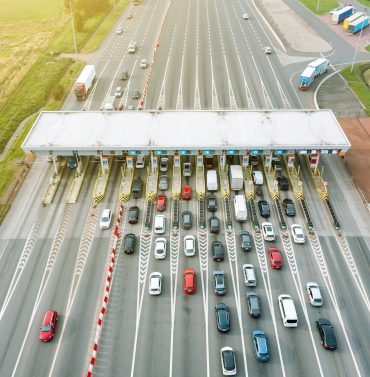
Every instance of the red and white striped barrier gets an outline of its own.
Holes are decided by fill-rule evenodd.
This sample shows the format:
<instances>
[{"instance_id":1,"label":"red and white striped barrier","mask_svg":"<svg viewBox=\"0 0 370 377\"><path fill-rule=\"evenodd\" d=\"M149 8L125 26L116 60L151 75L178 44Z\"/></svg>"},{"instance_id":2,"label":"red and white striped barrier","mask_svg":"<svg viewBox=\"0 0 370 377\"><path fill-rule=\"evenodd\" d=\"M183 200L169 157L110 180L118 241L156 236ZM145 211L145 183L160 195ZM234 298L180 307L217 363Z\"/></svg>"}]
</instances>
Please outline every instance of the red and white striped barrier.
<instances>
[{"instance_id":1,"label":"red and white striped barrier","mask_svg":"<svg viewBox=\"0 0 370 377\"><path fill-rule=\"evenodd\" d=\"M88 368L87 377L91 377L93 373L93 369L95 364L97 352L98 351L100 335L101 333L104 316L106 311L109 298L110 290L111 286L110 286L116 258L117 248L117 242L119 237L119 233L118 224L120 223L123 212L123 206L124 205L120 204L120 208L113 234L115 237L113 242L113 246L111 252L111 256L107 274L105 286L104 291L103 302L99 314L98 318L96 331L94 340L92 353L89 364Z\"/></svg>"}]
</instances>

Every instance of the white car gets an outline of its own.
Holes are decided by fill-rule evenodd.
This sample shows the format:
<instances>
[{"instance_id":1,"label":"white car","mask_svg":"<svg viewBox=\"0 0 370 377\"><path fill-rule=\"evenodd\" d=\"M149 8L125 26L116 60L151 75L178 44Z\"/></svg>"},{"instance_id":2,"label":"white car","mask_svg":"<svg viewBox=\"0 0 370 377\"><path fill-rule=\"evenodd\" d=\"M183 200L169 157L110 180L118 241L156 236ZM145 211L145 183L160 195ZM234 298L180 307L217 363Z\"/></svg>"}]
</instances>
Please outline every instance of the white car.
<instances>
[{"instance_id":1,"label":"white car","mask_svg":"<svg viewBox=\"0 0 370 377\"><path fill-rule=\"evenodd\" d=\"M313 282L308 282L306 285L306 291L309 301L312 306L314 306L318 307L323 305L323 301L320 289L317 283Z\"/></svg>"},{"instance_id":2,"label":"white car","mask_svg":"<svg viewBox=\"0 0 370 377\"><path fill-rule=\"evenodd\" d=\"M270 47L266 46L265 45L264 50L265 54L271 54L272 53L272 49Z\"/></svg>"},{"instance_id":3,"label":"white car","mask_svg":"<svg viewBox=\"0 0 370 377\"><path fill-rule=\"evenodd\" d=\"M305 236L302 227L298 224L292 224L291 226L291 230L294 243L300 244L304 244L305 242Z\"/></svg>"},{"instance_id":4,"label":"white car","mask_svg":"<svg viewBox=\"0 0 370 377\"><path fill-rule=\"evenodd\" d=\"M269 241L274 241L275 239L275 235L272 223L268 222L264 222L260 225L262 226L262 231L264 240Z\"/></svg>"},{"instance_id":5,"label":"white car","mask_svg":"<svg viewBox=\"0 0 370 377\"><path fill-rule=\"evenodd\" d=\"M244 13L242 16L242 17L244 20L248 20L249 17L248 14Z\"/></svg>"},{"instance_id":6,"label":"white car","mask_svg":"<svg viewBox=\"0 0 370 377\"><path fill-rule=\"evenodd\" d=\"M223 376L229 376L236 375L237 371L235 355L233 348L226 346L221 348L220 353L222 369Z\"/></svg>"},{"instance_id":7,"label":"white car","mask_svg":"<svg viewBox=\"0 0 370 377\"><path fill-rule=\"evenodd\" d=\"M128 53L132 54L135 53L136 49L136 42L133 42L129 44L128 49Z\"/></svg>"},{"instance_id":8,"label":"white car","mask_svg":"<svg viewBox=\"0 0 370 377\"><path fill-rule=\"evenodd\" d=\"M137 169L141 169L145 167L145 157L142 155L138 155L136 161L136 165L135 165Z\"/></svg>"},{"instance_id":9,"label":"white car","mask_svg":"<svg viewBox=\"0 0 370 377\"><path fill-rule=\"evenodd\" d=\"M147 68L148 63L147 63L146 59L142 59L140 64L140 68L144 69Z\"/></svg>"},{"instance_id":10,"label":"white car","mask_svg":"<svg viewBox=\"0 0 370 377\"><path fill-rule=\"evenodd\" d=\"M155 242L155 249L154 253L155 259L165 259L166 255L167 243L166 239L162 237L158 238L157 238Z\"/></svg>"},{"instance_id":11,"label":"white car","mask_svg":"<svg viewBox=\"0 0 370 377\"><path fill-rule=\"evenodd\" d=\"M110 209L104 209L101 216L99 225L101 229L109 229L111 225L112 215L112 213Z\"/></svg>"},{"instance_id":12,"label":"white car","mask_svg":"<svg viewBox=\"0 0 370 377\"><path fill-rule=\"evenodd\" d=\"M150 274L149 283L149 294L152 295L159 295L161 294L162 278L162 274L159 272L154 272Z\"/></svg>"},{"instance_id":13,"label":"white car","mask_svg":"<svg viewBox=\"0 0 370 377\"><path fill-rule=\"evenodd\" d=\"M116 34L122 34L123 32L123 31L122 27L118 27L116 30Z\"/></svg>"},{"instance_id":14,"label":"white car","mask_svg":"<svg viewBox=\"0 0 370 377\"><path fill-rule=\"evenodd\" d=\"M191 235L188 235L184 237L184 250L185 256L195 256L196 252L195 237Z\"/></svg>"},{"instance_id":15,"label":"white car","mask_svg":"<svg viewBox=\"0 0 370 377\"><path fill-rule=\"evenodd\" d=\"M115 97L118 98L122 96L123 92L123 91L122 87L116 87L115 93Z\"/></svg>"}]
</instances>

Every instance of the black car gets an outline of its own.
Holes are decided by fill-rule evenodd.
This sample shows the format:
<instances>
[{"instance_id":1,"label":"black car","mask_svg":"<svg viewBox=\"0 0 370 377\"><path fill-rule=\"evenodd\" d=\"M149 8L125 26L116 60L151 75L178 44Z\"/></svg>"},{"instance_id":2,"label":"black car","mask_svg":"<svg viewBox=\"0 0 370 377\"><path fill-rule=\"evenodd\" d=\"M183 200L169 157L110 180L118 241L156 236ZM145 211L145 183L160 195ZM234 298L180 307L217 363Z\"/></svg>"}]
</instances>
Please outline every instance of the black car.
<instances>
[{"instance_id":1,"label":"black car","mask_svg":"<svg viewBox=\"0 0 370 377\"><path fill-rule=\"evenodd\" d=\"M215 195L211 194L207 196L207 207L208 211L213 212L215 212L217 209L217 199Z\"/></svg>"},{"instance_id":2,"label":"black car","mask_svg":"<svg viewBox=\"0 0 370 377\"><path fill-rule=\"evenodd\" d=\"M139 207L135 206L129 208L128 217L128 221L130 224L134 224L138 223L139 211Z\"/></svg>"},{"instance_id":3,"label":"black car","mask_svg":"<svg viewBox=\"0 0 370 377\"><path fill-rule=\"evenodd\" d=\"M135 250L136 238L135 234L129 233L124 237L123 244L123 251L128 254L130 254L134 252Z\"/></svg>"},{"instance_id":4,"label":"black car","mask_svg":"<svg viewBox=\"0 0 370 377\"><path fill-rule=\"evenodd\" d=\"M124 70L121 74L120 79L123 80L127 80L128 78L128 74L127 70Z\"/></svg>"},{"instance_id":5,"label":"black car","mask_svg":"<svg viewBox=\"0 0 370 377\"><path fill-rule=\"evenodd\" d=\"M223 244L219 241L215 241L212 243L212 247L213 259L216 261L223 261L224 259L224 249Z\"/></svg>"},{"instance_id":6,"label":"black car","mask_svg":"<svg viewBox=\"0 0 370 377\"><path fill-rule=\"evenodd\" d=\"M274 171L278 172L282 171L282 166L281 162L279 158L273 158L272 161L272 167L276 170Z\"/></svg>"},{"instance_id":7,"label":"black car","mask_svg":"<svg viewBox=\"0 0 370 377\"><path fill-rule=\"evenodd\" d=\"M296 211L294 203L292 199L287 198L283 200L283 205L285 212L287 216L291 216L292 217L296 215Z\"/></svg>"},{"instance_id":8,"label":"black car","mask_svg":"<svg viewBox=\"0 0 370 377\"><path fill-rule=\"evenodd\" d=\"M259 200L258 202L258 206L260 213L261 216L265 218L268 218L270 215L270 208L269 203L265 200Z\"/></svg>"},{"instance_id":9,"label":"black car","mask_svg":"<svg viewBox=\"0 0 370 377\"><path fill-rule=\"evenodd\" d=\"M230 317L228 307L225 303L219 303L215 305L216 318L217 328L220 332L228 332L230 329Z\"/></svg>"},{"instance_id":10,"label":"black car","mask_svg":"<svg viewBox=\"0 0 370 377\"><path fill-rule=\"evenodd\" d=\"M321 318L315 321L320 335L322 344L323 344L324 348L331 350L333 350L337 349L337 343L336 338L334 333L334 329L331 323L328 319Z\"/></svg>"},{"instance_id":11,"label":"black car","mask_svg":"<svg viewBox=\"0 0 370 377\"><path fill-rule=\"evenodd\" d=\"M241 231L240 234L241 245L242 251L250 251L251 249L252 244L251 241L251 236L249 232L247 231Z\"/></svg>"},{"instance_id":12,"label":"black car","mask_svg":"<svg viewBox=\"0 0 370 377\"><path fill-rule=\"evenodd\" d=\"M209 222L210 232L215 234L220 232L220 220L215 216L213 216L209 218Z\"/></svg>"},{"instance_id":13,"label":"black car","mask_svg":"<svg viewBox=\"0 0 370 377\"><path fill-rule=\"evenodd\" d=\"M251 317L256 318L260 317L261 313L259 296L256 293L252 291L247 293L248 312Z\"/></svg>"},{"instance_id":14,"label":"black car","mask_svg":"<svg viewBox=\"0 0 370 377\"><path fill-rule=\"evenodd\" d=\"M289 181L287 177L283 176L279 176L278 178L277 176L278 185L280 190L283 191L288 191L289 189Z\"/></svg>"},{"instance_id":15,"label":"black car","mask_svg":"<svg viewBox=\"0 0 370 377\"><path fill-rule=\"evenodd\" d=\"M251 155L249 161L250 159L250 165L253 166L257 166L258 164L258 157L254 155Z\"/></svg>"},{"instance_id":16,"label":"black car","mask_svg":"<svg viewBox=\"0 0 370 377\"><path fill-rule=\"evenodd\" d=\"M191 229L192 227L192 215L190 211L183 211L182 214L182 224L184 229Z\"/></svg>"}]
</instances>

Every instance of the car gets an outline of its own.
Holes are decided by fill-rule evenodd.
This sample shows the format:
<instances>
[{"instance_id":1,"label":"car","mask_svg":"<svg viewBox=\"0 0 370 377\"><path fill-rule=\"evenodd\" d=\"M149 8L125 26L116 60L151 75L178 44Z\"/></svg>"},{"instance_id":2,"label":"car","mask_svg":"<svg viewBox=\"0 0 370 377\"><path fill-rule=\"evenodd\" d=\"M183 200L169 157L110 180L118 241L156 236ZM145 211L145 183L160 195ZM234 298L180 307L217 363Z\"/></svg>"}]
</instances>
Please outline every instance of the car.
<instances>
[{"instance_id":1,"label":"car","mask_svg":"<svg viewBox=\"0 0 370 377\"><path fill-rule=\"evenodd\" d=\"M149 294L152 295L159 295L161 294L162 280L162 274L159 272L154 272L150 274L149 283Z\"/></svg>"},{"instance_id":2,"label":"car","mask_svg":"<svg viewBox=\"0 0 370 377\"><path fill-rule=\"evenodd\" d=\"M235 353L233 349L230 347L226 346L221 348L220 352L222 371L224 376L236 375L237 373L236 361L235 357Z\"/></svg>"},{"instance_id":3,"label":"car","mask_svg":"<svg viewBox=\"0 0 370 377\"><path fill-rule=\"evenodd\" d=\"M53 339L55 332L56 325L58 320L58 315L57 311L53 310L49 310L46 312L41 328L40 326L39 339L42 341L47 342Z\"/></svg>"},{"instance_id":4,"label":"car","mask_svg":"<svg viewBox=\"0 0 370 377\"><path fill-rule=\"evenodd\" d=\"M167 242L166 238L162 237L160 237L155 240L155 246L154 255L155 259L165 259L166 256Z\"/></svg>"},{"instance_id":5,"label":"car","mask_svg":"<svg viewBox=\"0 0 370 377\"><path fill-rule=\"evenodd\" d=\"M159 194L158 196L157 194L156 209L157 211L162 212L166 210L166 195L164 194Z\"/></svg>"},{"instance_id":6,"label":"car","mask_svg":"<svg viewBox=\"0 0 370 377\"><path fill-rule=\"evenodd\" d=\"M298 224L292 224L291 226L291 230L294 243L300 244L304 244L305 242L305 236L302 227Z\"/></svg>"},{"instance_id":7,"label":"car","mask_svg":"<svg viewBox=\"0 0 370 377\"><path fill-rule=\"evenodd\" d=\"M168 188L168 179L167 175L161 175L159 178L159 186L158 184L159 190L164 191L166 191Z\"/></svg>"},{"instance_id":8,"label":"car","mask_svg":"<svg viewBox=\"0 0 370 377\"><path fill-rule=\"evenodd\" d=\"M154 224L154 233L157 234L165 234L166 228L166 220L165 216L161 214L157 214L155 217Z\"/></svg>"},{"instance_id":9,"label":"car","mask_svg":"<svg viewBox=\"0 0 370 377\"><path fill-rule=\"evenodd\" d=\"M196 273L194 269L190 268L186 268L183 273L183 285L184 293L187 294L194 294L196 291Z\"/></svg>"},{"instance_id":10,"label":"car","mask_svg":"<svg viewBox=\"0 0 370 377\"><path fill-rule=\"evenodd\" d=\"M249 159L250 165L253 166L257 166L258 164L258 157L255 155L251 155Z\"/></svg>"},{"instance_id":11,"label":"car","mask_svg":"<svg viewBox=\"0 0 370 377\"><path fill-rule=\"evenodd\" d=\"M215 195L211 194L207 196L207 207L208 211L213 212L217 211L217 199Z\"/></svg>"},{"instance_id":12,"label":"car","mask_svg":"<svg viewBox=\"0 0 370 377\"><path fill-rule=\"evenodd\" d=\"M163 172L167 172L168 168L168 165L169 161L167 157L163 157L162 159L161 157L160 166L160 171Z\"/></svg>"},{"instance_id":13,"label":"car","mask_svg":"<svg viewBox=\"0 0 370 377\"><path fill-rule=\"evenodd\" d=\"M268 218L270 215L270 208L269 203L265 200L259 200L258 202L258 206L260 213L261 217Z\"/></svg>"},{"instance_id":14,"label":"car","mask_svg":"<svg viewBox=\"0 0 370 377\"><path fill-rule=\"evenodd\" d=\"M283 203L283 207L285 211L285 214L290 217L294 217L296 214L296 209L294 203L292 199L287 198L285 199L284 199L282 203Z\"/></svg>"},{"instance_id":15,"label":"car","mask_svg":"<svg viewBox=\"0 0 370 377\"><path fill-rule=\"evenodd\" d=\"M184 229L188 229L187 230L192 228L192 215L190 211L183 211L182 214L182 224Z\"/></svg>"},{"instance_id":16,"label":"car","mask_svg":"<svg viewBox=\"0 0 370 377\"><path fill-rule=\"evenodd\" d=\"M317 329L318 329L323 347L330 350L334 350L337 349L337 343L336 338L334 333L334 329L331 323L328 319L321 318L317 320L316 321Z\"/></svg>"},{"instance_id":17,"label":"car","mask_svg":"<svg viewBox=\"0 0 370 377\"><path fill-rule=\"evenodd\" d=\"M253 340L253 348L255 353L256 359L260 361L265 362L269 361L270 356L269 351L269 349L267 337L265 331L261 330L254 330L252 334Z\"/></svg>"},{"instance_id":18,"label":"car","mask_svg":"<svg viewBox=\"0 0 370 377\"><path fill-rule=\"evenodd\" d=\"M281 269L283 265L282 261L282 257L281 253L277 247L275 246L273 246L268 248L268 254L270 262L271 267L275 269Z\"/></svg>"},{"instance_id":19,"label":"car","mask_svg":"<svg viewBox=\"0 0 370 377\"><path fill-rule=\"evenodd\" d=\"M140 68L142 69L146 69L148 65L147 61L145 60L147 59L142 59L140 63Z\"/></svg>"},{"instance_id":20,"label":"car","mask_svg":"<svg viewBox=\"0 0 370 377\"><path fill-rule=\"evenodd\" d=\"M253 291L249 291L251 292L247 292L247 297L248 311L249 315L253 318L259 318L261 315L260 303L260 299L258 295Z\"/></svg>"},{"instance_id":21,"label":"car","mask_svg":"<svg viewBox=\"0 0 370 377\"><path fill-rule=\"evenodd\" d=\"M214 160L212 155L205 155L207 156L203 156L205 157L205 161L206 169L209 170L214 168Z\"/></svg>"},{"instance_id":22,"label":"car","mask_svg":"<svg viewBox=\"0 0 370 377\"><path fill-rule=\"evenodd\" d=\"M287 177L283 176L278 176L277 178L278 186L281 191L288 191L289 189L289 181Z\"/></svg>"},{"instance_id":23,"label":"car","mask_svg":"<svg viewBox=\"0 0 370 377\"><path fill-rule=\"evenodd\" d=\"M138 223L139 211L139 207L135 206L133 206L129 208L128 215L128 221L130 224L134 224Z\"/></svg>"},{"instance_id":24,"label":"car","mask_svg":"<svg viewBox=\"0 0 370 377\"><path fill-rule=\"evenodd\" d=\"M282 166L281 161L278 157L274 157L273 159L272 157L272 166L276 173L277 172L281 172L282 170Z\"/></svg>"},{"instance_id":25,"label":"car","mask_svg":"<svg viewBox=\"0 0 370 377\"><path fill-rule=\"evenodd\" d=\"M183 176L186 177L190 177L192 174L191 164L190 162L187 162L183 163Z\"/></svg>"},{"instance_id":26,"label":"car","mask_svg":"<svg viewBox=\"0 0 370 377\"><path fill-rule=\"evenodd\" d=\"M99 225L100 229L109 229L111 225L112 215L112 213L110 209L104 209L101 216Z\"/></svg>"},{"instance_id":27,"label":"car","mask_svg":"<svg viewBox=\"0 0 370 377\"><path fill-rule=\"evenodd\" d=\"M267 46L266 45L263 49L266 55L267 54L271 54L272 52L272 51L271 47Z\"/></svg>"},{"instance_id":28,"label":"car","mask_svg":"<svg viewBox=\"0 0 370 377\"><path fill-rule=\"evenodd\" d=\"M262 226L262 231L264 240L269 241L274 241L275 239L275 235L272 223L268 222L264 222L260 225Z\"/></svg>"},{"instance_id":29,"label":"car","mask_svg":"<svg viewBox=\"0 0 370 377\"><path fill-rule=\"evenodd\" d=\"M123 91L122 87L116 87L115 94L114 94L116 98L118 98L122 96L123 92Z\"/></svg>"},{"instance_id":30,"label":"car","mask_svg":"<svg viewBox=\"0 0 370 377\"><path fill-rule=\"evenodd\" d=\"M77 167L77 162L76 158L68 158L66 163L67 167L72 169Z\"/></svg>"},{"instance_id":31,"label":"car","mask_svg":"<svg viewBox=\"0 0 370 377\"><path fill-rule=\"evenodd\" d=\"M257 284L255 269L253 265L251 264L243 264L242 268L244 277L245 285L248 286L255 287Z\"/></svg>"},{"instance_id":32,"label":"car","mask_svg":"<svg viewBox=\"0 0 370 377\"><path fill-rule=\"evenodd\" d=\"M252 246L251 240L251 236L249 232L244 230L240 232L241 247L242 251L250 251Z\"/></svg>"},{"instance_id":33,"label":"car","mask_svg":"<svg viewBox=\"0 0 370 377\"><path fill-rule=\"evenodd\" d=\"M118 27L116 30L116 34L122 34L123 32L123 28L122 27Z\"/></svg>"},{"instance_id":34,"label":"car","mask_svg":"<svg viewBox=\"0 0 370 377\"><path fill-rule=\"evenodd\" d=\"M249 17L248 14L244 13L242 16L242 17L244 20L248 20Z\"/></svg>"},{"instance_id":35,"label":"car","mask_svg":"<svg viewBox=\"0 0 370 377\"><path fill-rule=\"evenodd\" d=\"M145 168L145 156L142 155L138 155L136 159L136 163L135 166L137 169L141 169Z\"/></svg>"},{"instance_id":36,"label":"car","mask_svg":"<svg viewBox=\"0 0 370 377\"><path fill-rule=\"evenodd\" d=\"M191 187L187 185L183 187L182 192L182 199L185 200L190 200L192 197Z\"/></svg>"},{"instance_id":37,"label":"car","mask_svg":"<svg viewBox=\"0 0 370 377\"><path fill-rule=\"evenodd\" d=\"M321 293L319 286L316 282L308 282L306 285L306 291L310 304L313 306L319 307L323 305L323 301Z\"/></svg>"},{"instance_id":38,"label":"car","mask_svg":"<svg viewBox=\"0 0 370 377\"><path fill-rule=\"evenodd\" d=\"M230 331L230 317L228 307L226 304L222 303L217 303L215 306L216 319L217 327L218 331L222 332L226 332Z\"/></svg>"},{"instance_id":39,"label":"car","mask_svg":"<svg viewBox=\"0 0 370 377\"><path fill-rule=\"evenodd\" d=\"M192 235L188 235L186 236L185 236L183 241L184 245L184 252L185 256L195 256L196 252L196 246L195 237Z\"/></svg>"},{"instance_id":40,"label":"car","mask_svg":"<svg viewBox=\"0 0 370 377\"><path fill-rule=\"evenodd\" d=\"M224 249L223 244L219 241L216 241L212 242L212 249L213 259L216 261L223 261L224 259Z\"/></svg>"},{"instance_id":41,"label":"car","mask_svg":"<svg viewBox=\"0 0 370 377\"><path fill-rule=\"evenodd\" d=\"M135 109L134 105L128 105L126 108L126 110L134 110Z\"/></svg>"},{"instance_id":42,"label":"car","mask_svg":"<svg viewBox=\"0 0 370 377\"><path fill-rule=\"evenodd\" d=\"M136 49L136 42L131 42L128 46L128 53L131 54L135 53Z\"/></svg>"},{"instance_id":43,"label":"car","mask_svg":"<svg viewBox=\"0 0 370 377\"><path fill-rule=\"evenodd\" d=\"M128 78L128 72L129 71L125 70L121 72L120 80L127 80Z\"/></svg>"},{"instance_id":44,"label":"car","mask_svg":"<svg viewBox=\"0 0 370 377\"><path fill-rule=\"evenodd\" d=\"M132 96L131 94L132 99L138 99L140 96L139 90L138 89L134 89L132 92Z\"/></svg>"},{"instance_id":45,"label":"car","mask_svg":"<svg viewBox=\"0 0 370 377\"><path fill-rule=\"evenodd\" d=\"M213 274L214 292L217 295L225 295L227 291L226 290L226 281L224 271L220 270L212 272L214 273Z\"/></svg>"},{"instance_id":46,"label":"car","mask_svg":"<svg viewBox=\"0 0 370 377\"><path fill-rule=\"evenodd\" d=\"M135 250L136 241L136 237L135 234L131 233L127 233L129 234L126 234L123 240L123 252L127 254L132 254Z\"/></svg>"},{"instance_id":47,"label":"car","mask_svg":"<svg viewBox=\"0 0 370 377\"><path fill-rule=\"evenodd\" d=\"M220 220L215 216L211 216L209 219L210 234L211 233L216 234L220 232Z\"/></svg>"}]
</instances>

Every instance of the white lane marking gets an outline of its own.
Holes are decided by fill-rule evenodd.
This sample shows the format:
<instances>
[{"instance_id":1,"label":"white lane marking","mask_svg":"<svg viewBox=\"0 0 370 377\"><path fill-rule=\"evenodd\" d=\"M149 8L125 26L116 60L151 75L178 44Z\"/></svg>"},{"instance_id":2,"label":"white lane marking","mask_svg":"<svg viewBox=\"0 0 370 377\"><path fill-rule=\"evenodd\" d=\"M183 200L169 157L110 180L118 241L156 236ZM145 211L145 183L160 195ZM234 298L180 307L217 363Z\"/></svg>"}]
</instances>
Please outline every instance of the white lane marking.
<instances>
[{"instance_id":1,"label":"white lane marking","mask_svg":"<svg viewBox=\"0 0 370 377\"><path fill-rule=\"evenodd\" d=\"M159 99L157 105L157 109L164 109L165 107L165 84L169 63L172 53L173 44L176 33L177 25L176 23L174 29L172 33L172 37L168 53L168 56L165 69L164 76L163 76Z\"/></svg>"},{"instance_id":2,"label":"white lane marking","mask_svg":"<svg viewBox=\"0 0 370 377\"><path fill-rule=\"evenodd\" d=\"M197 0L197 4L196 23L196 69L195 76L196 80L195 85L194 106L194 110L199 110L201 109L201 105L199 87L199 0Z\"/></svg>"},{"instance_id":3,"label":"white lane marking","mask_svg":"<svg viewBox=\"0 0 370 377\"><path fill-rule=\"evenodd\" d=\"M12 377L14 377L16 373L17 369L23 353L23 351L31 329L33 326L34 319L37 312L38 308L47 286L57 257L61 248L65 235L71 214L74 207L71 205L67 204L62 218L60 222L54 238L52 246L50 250L49 256L37 294L28 325L25 335L24 335L22 344L12 373Z\"/></svg>"},{"instance_id":4,"label":"white lane marking","mask_svg":"<svg viewBox=\"0 0 370 377\"><path fill-rule=\"evenodd\" d=\"M2 320L5 312L22 276L31 254L34 248L34 246L37 240L37 236L45 216L50 206L42 206L39 210L28 237L21 254L18 264L14 273L6 295L0 312L0 321Z\"/></svg>"},{"instance_id":5,"label":"white lane marking","mask_svg":"<svg viewBox=\"0 0 370 377\"><path fill-rule=\"evenodd\" d=\"M74 302L77 294L81 279L92 244L94 232L97 224L97 220L100 209L101 203L97 204L92 202L88 213L80 243L77 257L73 279L70 287L65 314L65 318L56 349L53 358L49 373L49 377L53 377L53 372L55 367L61 345L63 341L63 337Z\"/></svg>"},{"instance_id":6,"label":"white lane marking","mask_svg":"<svg viewBox=\"0 0 370 377\"><path fill-rule=\"evenodd\" d=\"M280 342L280 340L277 328L275 311L273 303L271 284L268 267L267 268L266 253L263 239L261 233L256 233L253 229L253 238L258 259L260 267L262 274L262 278L265 289L269 307L272 319L274 330L276 338L281 369L282 371L283 377L287 376L286 375L283 357Z\"/></svg>"}]
</instances>

